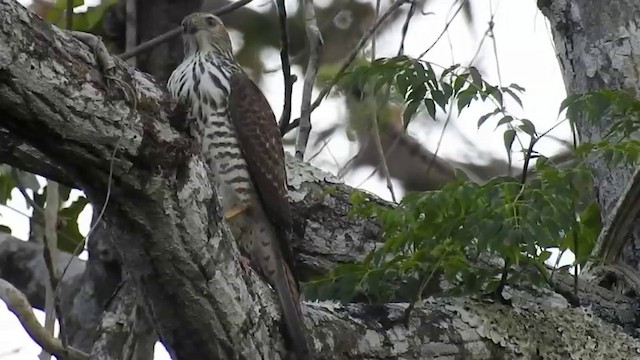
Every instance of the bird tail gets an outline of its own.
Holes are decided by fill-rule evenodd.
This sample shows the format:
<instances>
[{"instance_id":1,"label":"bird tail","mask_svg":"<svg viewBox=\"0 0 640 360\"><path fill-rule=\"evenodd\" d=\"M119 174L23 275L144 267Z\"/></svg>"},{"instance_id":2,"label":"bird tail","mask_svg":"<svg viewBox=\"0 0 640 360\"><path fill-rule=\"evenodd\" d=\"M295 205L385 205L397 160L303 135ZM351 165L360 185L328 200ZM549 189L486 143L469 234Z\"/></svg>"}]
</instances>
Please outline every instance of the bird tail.
<instances>
[{"instance_id":1,"label":"bird tail","mask_svg":"<svg viewBox=\"0 0 640 360\"><path fill-rule=\"evenodd\" d=\"M289 267L285 261L279 261L278 269L275 274L274 284L281 304L282 312L291 344L291 346L296 356L297 360L311 360L312 356L305 337L306 331L301 310L297 283Z\"/></svg>"}]
</instances>

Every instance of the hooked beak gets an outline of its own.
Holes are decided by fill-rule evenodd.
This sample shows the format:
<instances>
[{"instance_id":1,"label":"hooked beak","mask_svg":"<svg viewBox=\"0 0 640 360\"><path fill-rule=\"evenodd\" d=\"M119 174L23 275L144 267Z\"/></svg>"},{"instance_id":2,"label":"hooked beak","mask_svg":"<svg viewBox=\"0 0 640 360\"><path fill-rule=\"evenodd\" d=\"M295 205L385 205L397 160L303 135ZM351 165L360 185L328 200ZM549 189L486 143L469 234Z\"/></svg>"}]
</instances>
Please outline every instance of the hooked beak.
<instances>
[{"instance_id":1,"label":"hooked beak","mask_svg":"<svg viewBox=\"0 0 640 360\"><path fill-rule=\"evenodd\" d=\"M190 21L186 21L188 22L183 23L182 28L183 26L183 32L186 34L190 34L192 35L196 33L197 31L197 27Z\"/></svg>"}]
</instances>

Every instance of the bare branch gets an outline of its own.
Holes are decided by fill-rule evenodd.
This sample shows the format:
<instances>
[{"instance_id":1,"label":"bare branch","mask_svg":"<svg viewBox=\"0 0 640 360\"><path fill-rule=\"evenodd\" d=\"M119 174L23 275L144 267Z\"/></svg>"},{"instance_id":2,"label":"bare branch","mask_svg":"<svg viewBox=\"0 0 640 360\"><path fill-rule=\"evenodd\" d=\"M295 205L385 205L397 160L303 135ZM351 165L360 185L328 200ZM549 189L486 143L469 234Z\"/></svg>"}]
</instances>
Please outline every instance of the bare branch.
<instances>
[{"instance_id":1,"label":"bare branch","mask_svg":"<svg viewBox=\"0 0 640 360\"><path fill-rule=\"evenodd\" d=\"M291 69L289 45L286 7L284 0L276 0L277 5L279 20L281 39L281 51L280 53L284 84L284 103L282 113L278 123L281 133L282 130L287 128L290 122L292 103L292 93L293 85L296 80L296 77L291 75Z\"/></svg>"},{"instance_id":2,"label":"bare branch","mask_svg":"<svg viewBox=\"0 0 640 360\"><path fill-rule=\"evenodd\" d=\"M393 202L397 204L397 201L394 190L385 154L382 145L378 120L377 119L377 112L374 111L372 119L373 125L373 133L375 145L379 156L382 169L383 175L385 179L387 188L389 191ZM373 106L377 106L374 102Z\"/></svg>"},{"instance_id":3,"label":"bare branch","mask_svg":"<svg viewBox=\"0 0 640 360\"><path fill-rule=\"evenodd\" d=\"M396 0L387 10L365 33L344 61L336 74L329 84L324 88L322 90L311 105L310 112L313 112L321 103L324 98L328 95L331 90L337 83L341 77L367 43L370 38L373 34L393 12L406 2L406 0ZM300 125L301 121L301 117L292 122L286 130L283 135Z\"/></svg>"},{"instance_id":4,"label":"bare branch","mask_svg":"<svg viewBox=\"0 0 640 360\"><path fill-rule=\"evenodd\" d=\"M66 5L66 24L65 26L67 30L71 30L73 27L73 5L74 1L72 0L67 0Z\"/></svg>"},{"instance_id":5,"label":"bare branch","mask_svg":"<svg viewBox=\"0 0 640 360\"><path fill-rule=\"evenodd\" d=\"M461 0L460 5L455 12L451 18L451 19L446 22L445 26L434 42L422 53L418 56L418 60L424 57L439 41L442 37L448 30L453 21L464 7L466 2L469 0Z\"/></svg>"},{"instance_id":6,"label":"bare branch","mask_svg":"<svg viewBox=\"0 0 640 360\"><path fill-rule=\"evenodd\" d=\"M126 28L125 51L130 51L136 46L137 42L137 0L126 0L126 22L125 20ZM125 61L131 66L136 67L136 57L132 56Z\"/></svg>"},{"instance_id":7,"label":"bare branch","mask_svg":"<svg viewBox=\"0 0 640 360\"><path fill-rule=\"evenodd\" d=\"M309 58L305 75L302 98L300 123L300 127L295 146L295 155L297 159L303 160L311 130L311 123L310 119L312 110L310 107L310 103L314 84L319 65L319 56L323 41L320 31L317 24L314 5L312 0L305 0L303 3L303 9L302 13L306 32L310 50Z\"/></svg>"},{"instance_id":8,"label":"bare branch","mask_svg":"<svg viewBox=\"0 0 640 360\"><path fill-rule=\"evenodd\" d=\"M118 55L121 59L126 60L152 48L173 38L179 36L182 30L180 26L158 36ZM211 12L215 15L220 16L241 8L253 0L242 0L229 4Z\"/></svg>"},{"instance_id":9,"label":"bare branch","mask_svg":"<svg viewBox=\"0 0 640 360\"><path fill-rule=\"evenodd\" d=\"M407 16L403 25L402 32L401 41L398 52L398 56L402 55L404 53L404 49L405 41L409 26L411 20L415 13L417 9L418 2L416 1L412 1L411 4L409 11L407 12Z\"/></svg>"},{"instance_id":10,"label":"bare branch","mask_svg":"<svg viewBox=\"0 0 640 360\"><path fill-rule=\"evenodd\" d=\"M23 294L7 281L0 278L0 297L6 304L9 310L15 314L26 331L33 340L45 350L59 358L73 360L89 360L89 355L71 347L64 348L61 342L41 326L38 320L35 316L32 308L27 299Z\"/></svg>"},{"instance_id":11,"label":"bare branch","mask_svg":"<svg viewBox=\"0 0 640 360\"><path fill-rule=\"evenodd\" d=\"M46 203L44 211L45 233L45 238L43 250L43 255L48 272L49 280L46 284L45 297L45 329L52 337L54 334L54 329L56 317L56 312L62 318L59 307L57 303L56 290L58 286L58 274L54 264L57 262L57 228L58 212L60 203L59 198L59 185L54 181L49 180L47 186ZM42 352L39 356L41 360L46 360L50 359L50 355L44 348ZM64 338L64 333L62 323L60 321L60 339ZM65 348L66 346L64 339L62 343Z\"/></svg>"},{"instance_id":12,"label":"bare branch","mask_svg":"<svg viewBox=\"0 0 640 360\"><path fill-rule=\"evenodd\" d=\"M385 177L387 187L390 193L393 202L397 204L397 202L386 159L382 145L379 125L377 117L378 115L378 105L376 101L375 89L371 89L369 96L370 105L372 109L372 117L374 141L379 156L384 177ZM374 63L376 56L376 33L374 30L372 37L371 63ZM377 19L380 9L380 0L377 0L375 9L374 18ZM389 91L387 87L386 92L387 96L387 100L389 96Z\"/></svg>"}]
</instances>

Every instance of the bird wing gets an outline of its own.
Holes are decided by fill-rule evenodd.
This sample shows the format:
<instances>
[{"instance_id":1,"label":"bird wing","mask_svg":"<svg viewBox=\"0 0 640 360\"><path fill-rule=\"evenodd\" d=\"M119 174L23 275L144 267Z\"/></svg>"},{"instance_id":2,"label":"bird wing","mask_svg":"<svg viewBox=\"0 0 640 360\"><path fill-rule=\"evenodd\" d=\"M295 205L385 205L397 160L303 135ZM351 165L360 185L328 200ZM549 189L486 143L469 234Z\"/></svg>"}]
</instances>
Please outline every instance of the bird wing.
<instances>
[{"instance_id":1,"label":"bird wing","mask_svg":"<svg viewBox=\"0 0 640 360\"><path fill-rule=\"evenodd\" d=\"M264 210L280 234L279 240L284 259L292 270L294 265L290 241L292 222L290 206L288 199L287 182L283 146L281 136L275 120L275 116L266 98L254 82L243 72L237 72L232 75L230 80L229 113L242 149L252 181L261 199Z\"/></svg>"}]
</instances>

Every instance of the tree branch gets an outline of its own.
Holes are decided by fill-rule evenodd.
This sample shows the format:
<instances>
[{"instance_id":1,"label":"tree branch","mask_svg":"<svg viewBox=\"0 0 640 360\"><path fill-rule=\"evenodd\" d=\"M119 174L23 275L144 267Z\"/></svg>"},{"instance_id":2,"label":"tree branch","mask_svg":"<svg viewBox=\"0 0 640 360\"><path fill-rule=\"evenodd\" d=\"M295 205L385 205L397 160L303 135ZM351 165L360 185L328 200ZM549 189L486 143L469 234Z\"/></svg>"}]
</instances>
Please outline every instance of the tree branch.
<instances>
[{"instance_id":1,"label":"tree branch","mask_svg":"<svg viewBox=\"0 0 640 360\"><path fill-rule=\"evenodd\" d=\"M334 77L328 85L324 87L312 103L311 102L309 113L313 112L321 103L324 98L329 94L332 89L338 82L341 77L346 71L357 56L367 43L369 39L373 34L400 6L404 4L406 0L396 0L377 21L373 23L358 42L354 48L343 62L340 68ZM302 120L302 115L301 117L293 121L285 130L282 134L284 135L295 128L299 126Z\"/></svg>"},{"instance_id":2,"label":"tree branch","mask_svg":"<svg viewBox=\"0 0 640 360\"><path fill-rule=\"evenodd\" d=\"M44 328L40 324L34 314L31 306L25 296L6 280L0 278L0 298L4 301L11 312L14 313L27 332L34 341L49 353L53 354L59 358L74 360L88 360L90 355L71 347L64 348L60 340L56 338Z\"/></svg>"},{"instance_id":3,"label":"tree branch","mask_svg":"<svg viewBox=\"0 0 640 360\"><path fill-rule=\"evenodd\" d=\"M127 60L144 52L155 47L156 46L172 39L180 35L182 29L180 26L173 29L152 39L130 49L118 56L123 60ZM253 0L241 0L227 5L213 11L212 14L219 16L226 14L244 6Z\"/></svg>"},{"instance_id":4,"label":"tree branch","mask_svg":"<svg viewBox=\"0 0 640 360\"><path fill-rule=\"evenodd\" d=\"M296 139L295 148L295 155L298 160L303 160L311 130L311 98L316 76L318 70L320 53L323 43L322 36L317 24L315 10L315 6L312 0L305 0L303 3L303 9L302 14L310 50L309 58L304 78L299 131Z\"/></svg>"},{"instance_id":5,"label":"tree branch","mask_svg":"<svg viewBox=\"0 0 640 360\"><path fill-rule=\"evenodd\" d=\"M282 113L278 123L281 133L289 124L291 115L292 101L292 90L296 77L291 75L290 55L286 8L284 0L276 0L280 29L281 41L281 49L280 54L282 69L284 84L284 103Z\"/></svg>"},{"instance_id":6,"label":"tree branch","mask_svg":"<svg viewBox=\"0 0 640 360\"><path fill-rule=\"evenodd\" d=\"M47 282L49 282L48 272L42 255L43 251L43 245L32 242L20 240L9 235L5 234L0 234L0 277L10 282L26 295L31 305L40 310L44 310L45 300L45 287ZM76 277L81 275L85 269L85 262L73 257L61 251L56 261L57 261L56 268L62 268L73 258L66 277L61 280L61 286L66 288Z\"/></svg>"}]
</instances>

